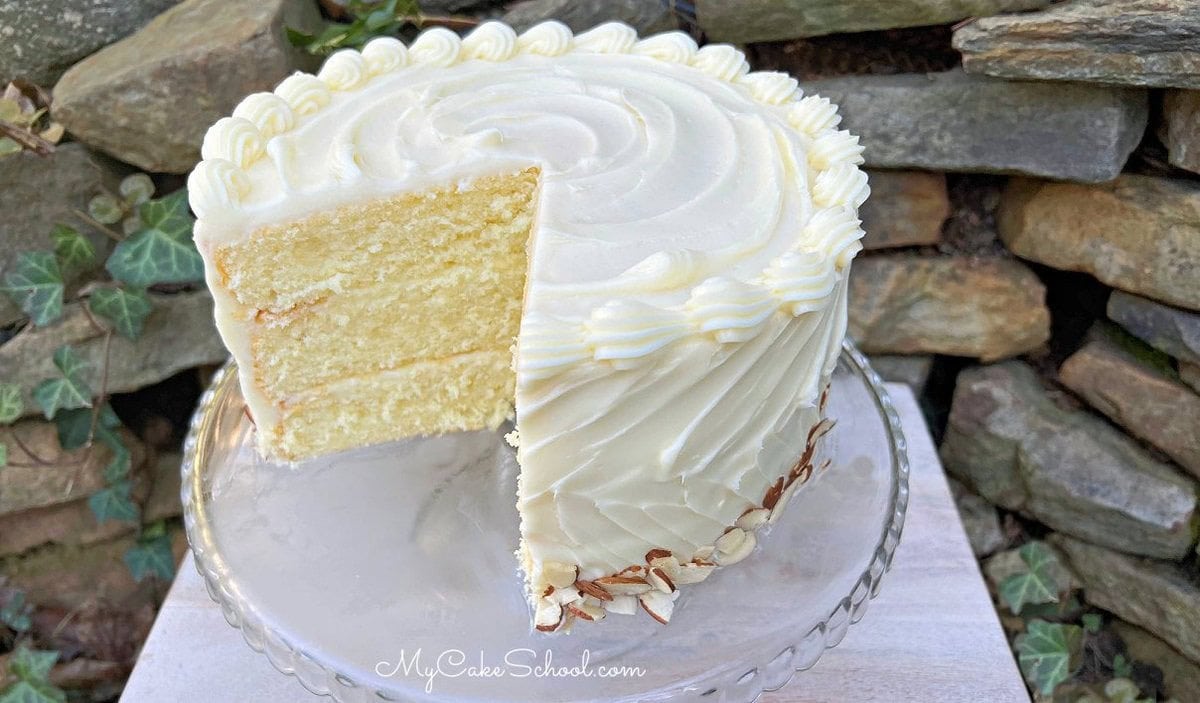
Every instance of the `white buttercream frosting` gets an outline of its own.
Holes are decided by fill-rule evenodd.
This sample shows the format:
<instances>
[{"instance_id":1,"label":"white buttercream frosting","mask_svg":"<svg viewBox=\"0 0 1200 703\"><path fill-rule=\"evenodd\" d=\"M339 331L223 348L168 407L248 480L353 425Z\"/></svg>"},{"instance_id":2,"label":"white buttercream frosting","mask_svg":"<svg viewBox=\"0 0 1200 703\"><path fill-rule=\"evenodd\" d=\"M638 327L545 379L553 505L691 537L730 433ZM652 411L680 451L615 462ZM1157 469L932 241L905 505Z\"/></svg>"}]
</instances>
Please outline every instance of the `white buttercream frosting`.
<instances>
[{"instance_id":1,"label":"white buttercream frosting","mask_svg":"<svg viewBox=\"0 0 1200 703\"><path fill-rule=\"evenodd\" d=\"M855 211L869 193L857 138L838 130L836 108L817 96L802 97L796 81L785 73L751 72L742 53L729 45L698 46L678 31L639 40L629 26L612 22L576 36L558 21L539 24L518 36L507 26L489 21L463 39L443 28L426 30L408 47L391 38L332 55L318 75L293 74L271 94L253 94L205 137L203 161L188 180L198 244L207 261L213 249L269 224L293 220L330 207L538 166L542 179L516 363L524 532L533 563L549 559L581 564L594 577L640 560L648 545L680 550L710 544L787 469L783 450L764 450L769 434L796 425L801 439L817 418L816 401L836 358L844 328L847 267L863 233ZM216 294L219 327L238 360L247 355L250 324L232 294ZM272 422L277 412L254 393L248 363L242 363L243 387L259 424ZM562 515L586 516L567 526Z\"/></svg>"}]
</instances>

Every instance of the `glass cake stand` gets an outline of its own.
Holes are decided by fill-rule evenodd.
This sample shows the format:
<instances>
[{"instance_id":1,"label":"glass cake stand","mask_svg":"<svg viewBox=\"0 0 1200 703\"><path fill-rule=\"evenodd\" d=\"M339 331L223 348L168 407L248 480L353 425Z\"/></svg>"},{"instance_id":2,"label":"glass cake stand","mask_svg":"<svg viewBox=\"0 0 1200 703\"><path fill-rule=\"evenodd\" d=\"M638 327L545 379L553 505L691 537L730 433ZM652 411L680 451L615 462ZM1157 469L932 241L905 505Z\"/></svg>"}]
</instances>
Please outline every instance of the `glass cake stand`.
<instances>
[{"instance_id":1,"label":"glass cake stand","mask_svg":"<svg viewBox=\"0 0 1200 703\"><path fill-rule=\"evenodd\" d=\"M838 424L822 442L815 465L831 460L797 494L779 522L760 536L760 547L743 562L683 591L668 627L644 615L611 615L600 623L577 623L569 636L532 632L514 556L518 535L515 457L500 433L480 432L408 440L344 453L286 468L257 458L235 375L227 365L203 396L185 446L183 493L186 529L198 568L229 623L282 672L296 676L306 689L346 703L372 701L750 701L787 683L797 671L808 669L863 615L898 545L908 497L906 447L896 413L880 381L857 350L846 343L833 379L827 412Z\"/></svg>"}]
</instances>

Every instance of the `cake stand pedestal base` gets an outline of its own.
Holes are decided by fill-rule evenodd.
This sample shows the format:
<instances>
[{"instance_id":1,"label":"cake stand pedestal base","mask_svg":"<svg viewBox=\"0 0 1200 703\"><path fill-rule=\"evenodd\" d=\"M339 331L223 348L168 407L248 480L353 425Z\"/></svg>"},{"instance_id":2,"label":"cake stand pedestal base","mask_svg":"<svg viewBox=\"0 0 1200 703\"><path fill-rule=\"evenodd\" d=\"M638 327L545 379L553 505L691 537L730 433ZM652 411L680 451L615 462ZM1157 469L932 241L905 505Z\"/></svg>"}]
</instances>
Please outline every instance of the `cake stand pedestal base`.
<instances>
[{"instance_id":1,"label":"cake stand pedestal base","mask_svg":"<svg viewBox=\"0 0 1200 703\"><path fill-rule=\"evenodd\" d=\"M852 627L842 644L826 653L819 663L777 692L765 694L760 700L769 703L831 703L852 700L867 703L925 703L931 700L1029 701L958 519L935 450L910 391L905 386L888 385L908 437L912 467L910 511L895 565L866 619ZM221 703L248 699L261 703L317 703L324 699L306 692L295 678L281 676L263 656L247 647L240 633L225 623L189 558L184 562L124 693L122 703Z\"/></svg>"}]
</instances>

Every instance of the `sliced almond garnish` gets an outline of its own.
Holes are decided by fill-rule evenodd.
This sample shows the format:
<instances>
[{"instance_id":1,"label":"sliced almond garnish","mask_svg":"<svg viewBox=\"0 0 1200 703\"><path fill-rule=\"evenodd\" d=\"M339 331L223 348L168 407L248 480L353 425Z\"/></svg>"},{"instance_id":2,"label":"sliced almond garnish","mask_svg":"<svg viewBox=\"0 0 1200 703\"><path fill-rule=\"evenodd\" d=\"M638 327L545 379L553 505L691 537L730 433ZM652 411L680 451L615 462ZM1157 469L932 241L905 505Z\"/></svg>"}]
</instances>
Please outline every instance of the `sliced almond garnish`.
<instances>
[{"instance_id":1,"label":"sliced almond garnish","mask_svg":"<svg viewBox=\"0 0 1200 703\"><path fill-rule=\"evenodd\" d=\"M714 544L715 548L718 553L729 553L738 549L747 536L747 532L737 527L733 527L726 531Z\"/></svg>"},{"instance_id":2,"label":"sliced almond garnish","mask_svg":"<svg viewBox=\"0 0 1200 703\"><path fill-rule=\"evenodd\" d=\"M649 564L655 559L663 557L668 557L672 555L669 550L659 548L655 548L648 551L645 555L645 561Z\"/></svg>"},{"instance_id":3,"label":"sliced almond garnish","mask_svg":"<svg viewBox=\"0 0 1200 703\"><path fill-rule=\"evenodd\" d=\"M763 503L763 508L772 509L777 502L784 489L785 479L781 476L767 491L764 496Z\"/></svg>"},{"instance_id":4,"label":"sliced almond garnish","mask_svg":"<svg viewBox=\"0 0 1200 703\"><path fill-rule=\"evenodd\" d=\"M605 608L610 614L628 615L632 615L636 613L638 606L638 598L634 595L616 595L612 601L605 604Z\"/></svg>"},{"instance_id":5,"label":"sliced almond garnish","mask_svg":"<svg viewBox=\"0 0 1200 703\"><path fill-rule=\"evenodd\" d=\"M674 608L674 600L671 595L656 590L648 592L639 596L639 602L643 609L653 618L660 623L665 625L669 622Z\"/></svg>"},{"instance_id":6,"label":"sliced almond garnish","mask_svg":"<svg viewBox=\"0 0 1200 703\"><path fill-rule=\"evenodd\" d=\"M573 603L566 606L568 612L580 619L590 621L597 621L602 620L605 616L606 612L604 608L597 605L593 605L588 603Z\"/></svg>"},{"instance_id":7,"label":"sliced almond garnish","mask_svg":"<svg viewBox=\"0 0 1200 703\"><path fill-rule=\"evenodd\" d=\"M735 524L738 528L745 530L753 530L759 527L767 521L770 515L770 510L765 508L751 508L744 513L738 519Z\"/></svg>"},{"instance_id":8,"label":"sliced almond garnish","mask_svg":"<svg viewBox=\"0 0 1200 703\"><path fill-rule=\"evenodd\" d=\"M572 585L562 588L558 588L550 595L546 597L546 599L559 604L564 604L579 600L582 596L577 588Z\"/></svg>"},{"instance_id":9,"label":"sliced almond garnish","mask_svg":"<svg viewBox=\"0 0 1200 703\"><path fill-rule=\"evenodd\" d=\"M591 581L580 579L573 584L579 591L603 601L611 601L613 597L608 591Z\"/></svg>"},{"instance_id":10,"label":"sliced almond garnish","mask_svg":"<svg viewBox=\"0 0 1200 703\"><path fill-rule=\"evenodd\" d=\"M754 549L756 545L756 539L753 532L742 532L743 538L734 548L727 550L718 549L716 556L717 563L722 566L730 565L738 562L746 558Z\"/></svg>"},{"instance_id":11,"label":"sliced almond garnish","mask_svg":"<svg viewBox=\"0 0 1200 703\"><path fill-rule=\"evenodd\" d=\"M672 580L663 569L654 566L647 576L647 582L659 590L665 593L671 593L675 591L676 587Z\"/></svg>"},{"instance_id":12,"label":"sliced almond garnish","mask_svg":"<svg viewBox=\"0 0 1200 703\"><path fill-rule=\"evenodd\" d=\"M618 575L627 575L642 576L646 571L646 567L641 565L634 565L627 567L618 573Z\"/></svg>"},{"instance_id":13,"label":"sliced almond garnish","mask_svg":"<svg viewBox=\"0 0 1200 703\"><path fill-rule=\"evenodd\" d=\"M673 555L659 556L651 560L649 564L652 570L655 568L661 569L667 576L673 578L679 569L680 563L678 559Z\"/></svg>"},{"instance_id":14,"label":"sliced almond garnish","mask_svg":"<svg viewBox=\"0 0 1200 703\"><path fill-rule=\"evenodd\" d=\"M603 577L595 580L595 584L614 596L625 595L637 595L648 591L654 588L647 581L638 577L617 575L615 576Z\"/></svg>"},{"instance_id":15,"label":"sliced almond garnish","mask_svg":"<svg viewBox=\"0 0 1200 703\"><path fill-rule=\"evenodd\" d=\"M715 570L717 565L711 562L700 561L702 562L691 562L681 565L680 569L675 578L675 585L685 585L698 583L706 579Z\"/></svg>"},{"instance_id":16,"label":"sliced almond garnish","mask_svg":"<svg viewBox=\"0 0 1200 703\"><path fill-rule=\"evenodd\" d=\"M706 560L711 557L715 550L715 547L711 545L707 545L699 548L693 553L693 560Z\"/></svg>"},{"instance_id":17,"label":"sliced almond garnish","mask_svg":"<svg viewBox=\"0 0 1200 703\"><path fill-rule=\"evenodd\" d=\"M562 588L572 585L578 577L578 566L555 561L545 561L542 566L542 575L544 580L551 585L557 588Z\"/></svg>"},{"instance_id":18,"label":"sliced almond garnish","mask_svg":"<svg viewBox=\"0 0 1200 703\"><path fill-rule=\"evenodd\" d=\"M547 632L552 631L558 628L562 620L564 611L562 606L556 603L546 599L540 599L535 610L535 628L539 631Z\"/></svg>"},{"instance_id":19,"label":"sliced almond garnish","mask_svg":"<svg viewBox=\"0 0 1200 703\"><path fill-rule=\"evenodd\" d=\"M771 510L769 521L772 525L776 522L790 501L796 490L796 487L804 483L798 481L789 485L775 505Z\"/></svg>"}]
</instances>

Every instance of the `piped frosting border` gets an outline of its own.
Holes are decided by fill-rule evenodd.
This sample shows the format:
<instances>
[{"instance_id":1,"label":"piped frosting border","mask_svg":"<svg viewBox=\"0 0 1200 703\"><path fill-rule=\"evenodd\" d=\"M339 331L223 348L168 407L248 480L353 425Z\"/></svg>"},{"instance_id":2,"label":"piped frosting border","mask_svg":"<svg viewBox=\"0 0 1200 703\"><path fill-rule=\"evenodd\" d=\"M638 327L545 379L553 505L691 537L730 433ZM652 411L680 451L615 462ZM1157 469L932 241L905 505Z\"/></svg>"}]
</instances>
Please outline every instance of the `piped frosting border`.
<instances>
[{"instance_id":1,"label":"piped frosting border","mask_svg":"<svg viewBox=\"0 0 1200 703\"><path fill-rule=\"evenodd\" d=\"M376 38L359 51L346 48L331 55L317 74L296 73L282 81L272 93L253 93L210 129L202 142L202 160L187 179L191 205L198 217L238 208L252 186L244 171L271 151L271 139L288 132L329 104L334 93L359 90L375 78L418 66L447 67L463 61L503 62L523 54L559 56L572 52L636 55L693 68L736 87L761 104L786 108L787 122L803 140L815 211L790 250L776 258L759 275L743 280L727 276L712 276L693 287L683 306L663 307L617 299L596 307L586 319L577 322L534 313L523 319L518 373L531 380L551 377L580 362L590 360L628 366L675 341L694 335L710 335L721 343L741 342L755 335L775 310L796 316L822 308L851 259L860 250L863 231L856 211L869 194L866 175L860 168L863 148L856 137L841 129L836 106L820 96L804 96L794 78L782 72L752 72L741 51L719 43L702 47L683 32L668 32L640 39L632 28L619 22L606 23L576 36L562 23L548 20L520 34L500 22L485 22L464 38L445 28L426 29L409 47L395 38ZM640 272L649 277L674 277L704 264L683 254L664 252Z\"/></svg>"}]
</instances>

